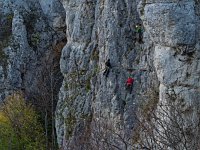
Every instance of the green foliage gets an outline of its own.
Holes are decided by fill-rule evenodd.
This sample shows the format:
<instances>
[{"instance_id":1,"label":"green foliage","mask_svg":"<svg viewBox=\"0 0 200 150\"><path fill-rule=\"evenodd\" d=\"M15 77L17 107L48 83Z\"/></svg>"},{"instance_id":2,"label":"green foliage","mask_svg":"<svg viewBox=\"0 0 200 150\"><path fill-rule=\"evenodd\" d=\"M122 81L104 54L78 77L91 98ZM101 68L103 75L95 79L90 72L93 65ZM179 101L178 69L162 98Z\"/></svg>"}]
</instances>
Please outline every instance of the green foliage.
<instances>
[{"instance_id":1,"label":"green foliage","mask_svg":"<svg viewBox=\"0 0 200 150\"><path fill-rule=\"evenodd\" d=\"M10 15L6 15L8 16L6 17L9 22L12 22L13 16L13 14L8 14Z\"/></svg>"},{"instance_id":2,"label":"green foliage","mask_svg":"<svg viewBox=\"0 0 200 150\"><path fill-rule=\"evenodd\" d=\"M73 96L68 97L66 101L66 105L67 107L71 107L71 104L72 106L74 101L78 95L78 93L76 94L71 95Z\"/></svg>"},{"instance_id":3,"label":"green foliage","mask_svg":"<svg viewBox=\"0 0 200 150\"><path fill-rule=\"evenodd\" d=\"M85 82L85 86L86 92L88 92L92 89L91 88L90 80L96 76L100 71L100 70L98 66L96 66L93 70L91 74L90 74L88 78Z\"/></svg>"},{"instance_id":4,"label":"green foliage","mask_svg":"<svg viewBox=\"0 0 200 150\"><path fill-rule=\"evenodd\" d=\"M6 67L7 65L7 61L8 57L7 56L4 52L3 49L7 47L9 45L12 33L12 26L13 14L8 14L6 15L0 14L0 64L4 66L2 67Z\"/></svg>"},{"instance_id":5,"label":"green foliage","mask_svg":"<svg viewBox=\"0 0 200 150\"><path fill-rule=\"evenodd\" d=\"M137 65L138 64L140 63L140 58L138 56L135 61Z\"/></svg>"},{"instance_id":6,"label":"green foliage","mask_svg":"<svg viewBox=\"0 0 200 150\"><path fill-rule=\"evenodd\" d=\"M71 79L76 80L78 76L78 71L74 71L70 73L69 76Z\"/></svg>"},{"instance_id":7,"label":"green foliage","mask_svg":"<svg viewBox=\"0 0 200 150\"><path fill-rule=\"evenodd\" d=\"M65 83L64 87L66 91L69 89L68 85L69 84Z\"/></svg>"},{"instance_id":8,"label":"green foliage","mask_svg":"<svg viewBox=\"0 0 200 150\"><path fill-rule=\"evenodd\" d=\"M69 78L73 79L72 80L72 82L65 83L65 90L74 89L83 85L84 85L86 84L81 82L81 77L85 75L86 75L87 71L88 70L81 69L83 70L74 71L69 74ZM78 81L79 82L74 82L74 81ZM85 82L87 82L86 80Z\"/></svg>"},{"instance_id":9,"label":"green foliage","mask_svg":"<svg viewBox=\"0 0 200 150\"><path fill-rule=\"evenodd\" d=\"M39 44L40 38L40 34L38 33L33 33L31 36L31 45L33 46L37 46Z\"/></svg>"},{"instance_id":10,"label":"green foliage","mask_svg":"<svg viewBox=\"0 0 200 150\"><path fill-rule=\"evenodd\" d=\"M99 60L99 51L97 51L96 49L92 52L91 59L92 60Z\"/></svg>"},{"instance_id":11,"label":"green foliage","mask_svg":"<svg viewBox=\"0 0 200 150\"><path fill-rule=\"evenodd\" d=\"M67 127L66 128L66 139L69 139L73 134L73 133L75 126L76 122L76 118L74 114L70 113L66 119L66 123L65 121Z\"/></svg>"},{"instance_id":12,"label":"green foliage","mask_svg":"<svg viewBox=\"0 0 200 150\"><path fill-rule=\"evenodd\" d=\"M9 14L5 15L0 14L0 41L4 41L3 42L6 43L5 41L9 41L8 40L12 34L12 26L13 14Z\"/></svg>"},{"instance_id":13,"label":"green foliage","mask_svg":"<svg viewBox=\"0 0 200 150\"><path fill-rule=\"evenodd\" d=\"M83 120L88 120L86 121L91 122L93 117L93 114L86 114L82 113L79 118Z\"/></svg>"},{"instance_id":14,"label":"green foliage","mask_svg":"<svg viewBox=\"0 0 200 150\"><path fill-rule=\"evenodd\" d=\"M4 40L5 41L0 41L0 64L3 68L4 72L4 75L7 76L7 72L6 69L7 71L8 61L8 55L6 55L3 49L8 46L4 43L6 41Z\"/></svg>"},{"instance_id":15,"label":"green foliage","mask_svg":"<svg viewBox=\"0 0 200 150\"><path fill-rule=\"evenodd\" d=\"M10 96L6 99L4 104L1 109L0 120L0 144L2 149L6 149L10 147L10 149L17 149L22 150L20 149L31 150L41 150L45 149L44 132L42 126L39 121L39 117L32 106L28 104L26 104L24 99L22 95L18 93L19 94L14 94Z\"/></svg>"},{"instance_id":16,"label":"green foliage","mask_svg":"<svg viewBox=\"0 0 200 150\"><path fill-rule=\"evenodd\" d=\"M88 71L83 69L79 71L80 73L80 75L85 75L87 72Z\"/></svg>"},{"instance_id":17,"label":"green foliage","mask_svg":"<svg viewBox=\"0 0 200 150\"><path fill-rule=\"evenodd\" d=\"M0 63L2 64L6 64L7 66L7 61L8 57L3 50L0 49ZM1 43L0 46L1 48Z\"/></svg>"},{"instance_id":18,"label":"green foliage","mask_svg":"<svg viewBox=\"0 0 200 150\"><path fill-rule=\"evenodd\" d=\"M94 69L92 77L95 77L100 71L100 69L97 65Z\"/></svg>"},{"instance_id":19,"label":"green foliage","mask_svg":"<svg viewBox=\"0 0 200 150\"><path fill-rule=\"evenodd\" d=\"M90 79L90 77L87 81L86 79L86 83L85 87L87 92L89 92L91 90Z\"/></svg>"},{"instance_id":20,"label":"green foliage","mask_svg":"<svg viewBox=\"0 0 200 150\"><path fill-rule=\"evenodd\" d=\"M10 126L9 120L3 115L5 114L0 113L0 149L9 149L9 145L11 147L15 147L14 146L17 142L17 137L15 136L14 135ZM8 145L9 141L11 141L12 144Z\"/></svg>"},{"instance_id":21,"label":"green foliage","mask_svg":"<svg viewBox=\"0 0 200 150\"><path fill-rule=\"evenodd\" d=\"M37 46L39 43L41 39L40 35L40 31L38 30L37 30L36 26L39 16L38 12L37 11L33 6L30 11L29 13L28 11L23 13L24 23L25 27L26 25L27 33L27 37L29 45L35 50L36 50Z\"/></svg>"}]
</instances>

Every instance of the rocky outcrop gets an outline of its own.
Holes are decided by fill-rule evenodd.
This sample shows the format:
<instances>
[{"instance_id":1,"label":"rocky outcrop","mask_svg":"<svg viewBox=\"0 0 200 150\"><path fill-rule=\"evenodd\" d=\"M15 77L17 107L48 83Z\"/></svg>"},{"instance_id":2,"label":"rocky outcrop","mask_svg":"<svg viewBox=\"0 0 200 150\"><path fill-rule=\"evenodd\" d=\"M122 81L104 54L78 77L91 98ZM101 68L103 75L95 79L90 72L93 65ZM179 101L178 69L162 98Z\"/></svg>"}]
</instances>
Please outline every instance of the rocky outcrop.
<instances>
[{"instance_id":1,"label":"rocky outcrop","mask_svg":"<svg viewBox=\"0 0 200 150\"><path fill-rule=\"evenodd\" d=\"M153 66L153 44L145 33L144 38L145 44L140 44L136 41L135 26L139 21L138 14L136 10L137 1L123 1L119 0L114 2L109 0L101 1L87 1L63 0L63 4L66 11L66 15L67 37L68 41L63 50L60 63L62 72L64 76L63 84L60 93L60 97L57 105L56 118L56 126L59 146L65 149L91 149L92 144L94 148L107 149L114 149L112 145L116 145L123 149L128 145L122 141L128 141L133 135L133 129L136 122L135 110L136 111L138 102L143 101L142 95L148 90L158 90L157 81ZM133 76L135 80L131 95L125 88L125 82L129 75ZM111 67L108 77L103 75L105 68L105 61L110 58ZM118 135L122 136L123 140L116 136ZM105 144L107 141L108 145Z\"/></svg>"},{"instance_id":2,"label":"rocky outcrop","mask_svg":"<svg viewBox=\"0 0 200 150\"><path fill-rule=\"evenodd\" d=\"M172 134L155 134L154 139L158 141L149 145L149 149L198 149L199 121L199 78L200 70L199 66L200 48L199 38L200 4L198 0L125 0L101 0L50 0L46 1L42 0L0 0L0 100L4 99L9 94L19 90L24 92L27 99L37 99L38 94L44 97L53 89L52 95L55 99L61 85L56 111L56 128L59 147L65 149L133 149L141 149L149 141L149 137L141 144L143 133L135 130L141 122L136 114L139 106L143 105L142 113L147 115L148 120L153 120L153 126L163 133L163 129L169 128L168 124L175 123L182 127L180 132L172 128L170 133L177 133L178 139ZM135 26L138 22L144 24L143 43L138 42ZM126 91L125 82L129 75L135 78L132 92ZM111 66L108 76L104 76L105 62L110 58ZM157 118L150 119L151 114L143 108L152 106ZM156 120L163 121L167 124L162 127ZM135 138L139 132L140 138ZM167 116L161 116L167 112ZM51 81L55 81L54 86ZM164 141L160 140L164 137ZM165 140L170 137L170 140Z\"/></svg>"},{"instance_id":3,"label":"rocky outcrop","mask_svg":"<svg viewBox=\"0 0 200 150\"><path fill-rule=\"evenodd\" d=\"M200 89L199 74L199 58L200 54L199 39L199 1L191 0L175 1L177 0L164 0L166 1L159 0L151 1L142 1L139 6L139 10L144 26L155 46L154 64L160 85L159 92L160 94L159 105L165 105L165 109L162 109L162 112L171 110L172 113L181 113L176 115L176 118L172 118L173 114L167 122L172 124L174 120L180 120L176 122L182 129L181 137L178 142L174 138L174 142L170 142L173 138L165 142L170 144L165 148L170 149L198 149L198 140L199 108ZM160 114L161 120L166 119L162 116ZM177 135L179 134L178 130L174 131ZM171 108L175 106L175 112ZM160 135L158 138L162 139ZM168 135L168 139L169 137L171 134Z\"/></svg>"},{"instance_id":4,"label":"rocky outcrop","mask_svg":"<svg viewBox=\"0 0 200 150\"><path fill-rule=\"evenodd\" d=\"M1 86L0 93L1 99L4 99L6 95L15 91L22 90L28 98L32 98L42 92L41 87L41 83L47 81L44 81L50 73L48 72L59 72L59 62L61 50L66 42L65 33L65 13L64 9L59 1L49 0L48 3L41 0L32 0L28 1L22 0L7 0L5 1L1 1L1 13L0 42L1 40L0 47L1 58L0 65L0 81ZM60 75L55 78L61 78L61 73ZM46 73L45 70L50 70ZM59 87L58 85L57 90L58 92Z\"/></svg>"},{"instance_id":5,"label":"rocky outcrop","mask_svg":"<svg viewBox=\"0 0 200 150\"><path fill-rule=\"evenodd\" d=\"M152 91L157 91L157 84L159 80L159 100L157 106L157 112L163 110L172 113L172 108L169 108L169 104L173 104L179 110L182 121L184 136L189 130L193 133L198 123L199 76L198 78L199 48L199 35L198 31L199 27L199 2L186 0L181 1L171 0L166 1L158 0L141 1L137 8L145 28L144 39L144 43L140 45L135 41L134 27L138 20L136 9L138 2L122 1L117 1L114 3L106 1L62 1L66 11L67 37L69 40L62 52L61 65L61 70L65 78L60 93L60 99L58 103L56 125L59 145L64 147L64 149L89 149L89 143L94 143L96 133L100 134L99 141L105 140L101 134L107 134L106 142L112 145L118 144L121 149L125 149L125 144L116 138L116 134L121 136L126 142L134 134L133 129L137 123L135 114L137 106L144 101L148 101L148 97L144 98L146 93L155 93ZM182 145L183 139L175 144L172 141L166 148L196 148L198 141L191 142L191 133L190 136L185 136L185 140L188 139L186 145ZM124 82L129 74L134 75L136 81L135 82L132 94L128 94L124 87ZM107 78L103 76L104 64L107 59L111 59L112 68ZM97 148L105 146L104 149L109 147L99 142ZM158 107L163 105L167 106L164 110ZM105 132L112 129L112 134ZM161 120L167 118L160 115ZM81 141L81 146L74 146L80 144ZM105 131L102 133L101 128Z\"/></svg>"}]
</instances>

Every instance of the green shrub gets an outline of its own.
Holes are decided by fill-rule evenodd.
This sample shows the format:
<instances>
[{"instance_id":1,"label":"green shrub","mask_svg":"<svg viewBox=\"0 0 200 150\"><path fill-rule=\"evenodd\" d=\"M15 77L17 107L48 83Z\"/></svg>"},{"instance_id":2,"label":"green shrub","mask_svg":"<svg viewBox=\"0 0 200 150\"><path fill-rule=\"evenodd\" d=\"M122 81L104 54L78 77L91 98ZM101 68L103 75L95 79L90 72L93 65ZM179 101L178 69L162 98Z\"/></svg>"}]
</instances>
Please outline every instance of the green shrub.
<instances>
[{"instance_id":1,"label":"green shrub","mask_svg":"<svg viewBox=\"0 0 200 150\"><path fill-rule=\"evenodd\" d=\"M92 52L91 59L92 60L99 60L99 51L95 50Z\"/></svg>"},{"instance_id":2,"label":"green shrub","mask_svg":"<svg viewBox=\"0 0 200 150\"><path fill-rule=\"evenodd\" d=\"M40 38L40 34L38 33L33 33L31 36L31 45L33 46L37 46L39 44Z\"/></svg>"},{"instance_id":3,"label":"green shrub","mask_svg":"<svg viewBox=\"0 0 200 150\"><path fill-rule=\"evenodd\" d=\"M22 95L18 93L7 97L1 109L0 118L0 127L4 127L0 129L0 144L2 149L6 149L10 147L9 149L17 149L36 150L44 150L45 148L45 141L44 132L41 124L39 121L39 116L31 105L27 104L26 103Z\"/></svg>"},{"instance_id":4,"label":"green shrub","mask_svg":"<svg viewBox=\"0 0 200 150\"><path fill-rule=\"evenodd\" d=\"M65 121L67 127L66 128L66 139L69 139L73 134L73 133L75 126L76 122L76 118L74 114L70 113L66 119L66 123Z\"/></svg>"},{"instance_id":5,"label":"green shrub","mask_svg":"<svg viewBox=\"0 0 200 150\"><path fill-rule=\"evenodd\" d=\"M86 92L89 92L91 90L90 79L90 78L86 80L85 89L86 87Z\"/></svg>"},{"instance_id":6,"label":"green shrub","mask_svg":"<svg viewBox=\"0 0 200 150\"><path fill-rule=\"evenodd\" d=\"M8 56L7 56L3 50L0 50L0 63L7 63Z\"/></svg>"}]
</instances>

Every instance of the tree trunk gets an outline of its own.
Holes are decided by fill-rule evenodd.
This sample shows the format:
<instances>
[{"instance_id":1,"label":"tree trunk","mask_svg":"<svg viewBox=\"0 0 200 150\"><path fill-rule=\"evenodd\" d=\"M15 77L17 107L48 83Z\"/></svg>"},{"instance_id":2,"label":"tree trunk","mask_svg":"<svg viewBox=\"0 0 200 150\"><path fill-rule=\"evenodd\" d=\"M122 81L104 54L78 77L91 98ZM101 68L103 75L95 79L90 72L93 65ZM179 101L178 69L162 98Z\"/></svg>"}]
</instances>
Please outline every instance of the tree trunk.
<instances>
[{"instance_id":1,"label":"tree trunk","mask_svg":"<svg viewBox=\"0 0 200 150\"><path fill-rule=\"evenodd\" d=\"M48 113L46 107L45 110L45 130L46 144L46 150L48 150Z\"/></svg>"}]
</instances>

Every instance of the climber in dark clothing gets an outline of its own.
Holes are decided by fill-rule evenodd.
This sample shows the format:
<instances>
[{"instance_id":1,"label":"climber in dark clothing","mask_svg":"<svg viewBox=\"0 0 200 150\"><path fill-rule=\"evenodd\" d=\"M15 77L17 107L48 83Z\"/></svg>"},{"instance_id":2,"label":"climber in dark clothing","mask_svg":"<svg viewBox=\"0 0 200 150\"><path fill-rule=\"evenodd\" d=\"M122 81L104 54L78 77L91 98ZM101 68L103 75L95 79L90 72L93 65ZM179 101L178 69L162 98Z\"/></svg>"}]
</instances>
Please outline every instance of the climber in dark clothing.
<instances>
[{"instance_id":1,"label":"climber in dark clothing","mask_svg":"<svg viewBox=\"0 0 200 150\"><path fill-rule=\"evenodd\" d=\"M110 63L110 59L108 59L105 64L105 70L103 74L103 76L104 74L107 78L110 71L110 68L112 68Z\"/></svg>"},{"instance_id":2,"label":"climber in dark clothing","mask_svg":"<svg viewBox=\"0 0 200 150\"><path fill-rule=\"evenodd\" d=\"M143 38L142 25L141 24L137 24L135 27L136 35L136 39L139 43L143 43Z\"/></svg>"},{"instance_id":3,"label":"climber in dark clothing","mask_svg":"<svg viewBox=\"0 0 200 150\"><path fill-rule=\"evenodd\" d=\"M129 77L126 82L126 90L128 90L131 95L132 89L132 88L134 80L133 78Z\"/></svg>"}]
</instances>

